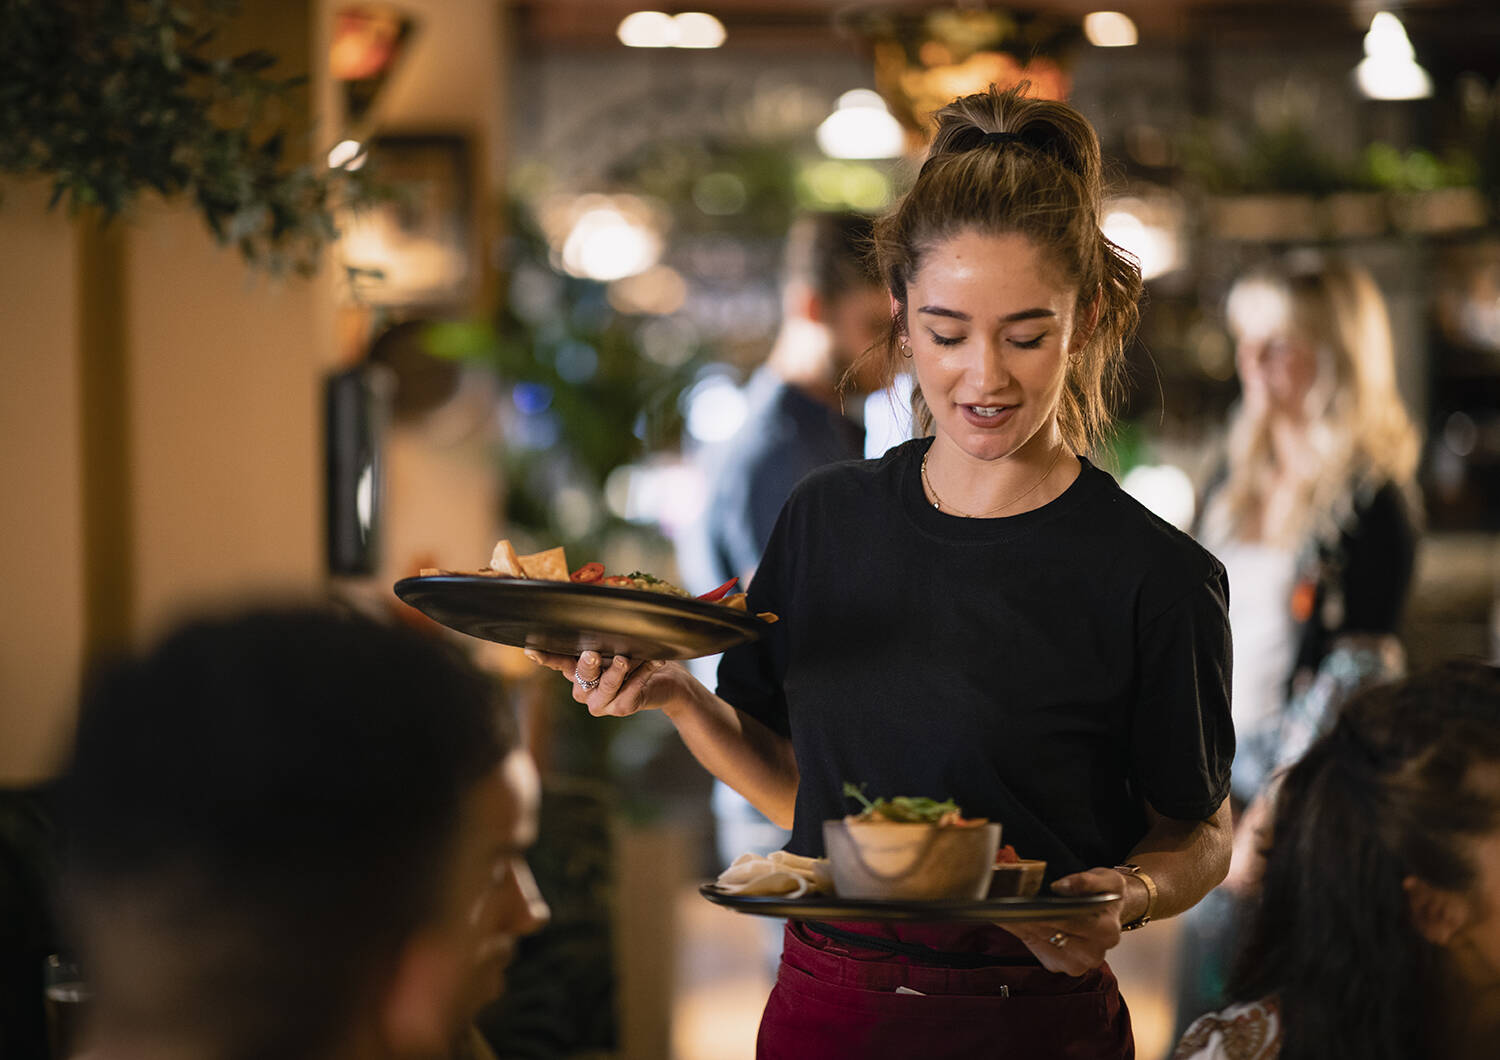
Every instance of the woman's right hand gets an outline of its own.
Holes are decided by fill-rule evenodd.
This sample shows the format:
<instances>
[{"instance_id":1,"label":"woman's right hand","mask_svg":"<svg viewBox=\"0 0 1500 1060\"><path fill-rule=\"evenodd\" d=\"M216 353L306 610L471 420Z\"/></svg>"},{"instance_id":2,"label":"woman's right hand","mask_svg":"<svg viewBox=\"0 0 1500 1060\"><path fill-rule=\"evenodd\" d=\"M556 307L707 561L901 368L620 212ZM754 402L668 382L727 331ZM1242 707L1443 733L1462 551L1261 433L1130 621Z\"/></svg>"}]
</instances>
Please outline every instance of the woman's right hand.
<instances>
[{"instance_id":1,"label":"woman's right hand","mask_svg":"<svg viewBox=\"0 0 1500 1060\"><path fill-rule=\"evenodd\" d=\"M680 664L656 660L633 662L625 656L617 656L606 666L599 653L587 650L578 656L546 653L527 649L524 655L534 662L563 674L571 681L573 700L587 706L591 715L624 717L645 709L662 709L680 689L680 678L692 679Z\"/></svg>"}]
</instances>

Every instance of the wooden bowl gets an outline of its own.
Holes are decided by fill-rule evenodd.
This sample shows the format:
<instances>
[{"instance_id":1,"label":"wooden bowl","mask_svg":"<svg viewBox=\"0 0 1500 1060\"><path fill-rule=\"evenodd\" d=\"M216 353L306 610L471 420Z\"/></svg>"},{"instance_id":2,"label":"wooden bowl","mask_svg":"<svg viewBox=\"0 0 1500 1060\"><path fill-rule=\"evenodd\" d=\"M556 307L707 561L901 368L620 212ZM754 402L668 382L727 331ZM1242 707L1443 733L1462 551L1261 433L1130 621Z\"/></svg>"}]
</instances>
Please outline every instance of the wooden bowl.
<instances>
[{"instance_id":1,"label":"wooden bowl","mask_svg":"<svg viewBox=\"0 0 1500 1060\"><path fill-rule=\"evenodd\" d=\"M989 897L1032 897L1040 890L1047 862L1043 860L1023 859L1015 862L996 864L987 893Z\"/></svg>"},{"instance_id":2,"label":"wooden bowl","mask_svg":"<svg viewBox=\"0 0 1500 1060\"><path fill-rule=\"evenodd\" d=\"M862 821L848 817L824 822L824 841L837 895L842 898L909 900L978 900L987 895L1002 828L996 823L966 826L948 826L880 821Z\"/></svg>"}]
</instances>

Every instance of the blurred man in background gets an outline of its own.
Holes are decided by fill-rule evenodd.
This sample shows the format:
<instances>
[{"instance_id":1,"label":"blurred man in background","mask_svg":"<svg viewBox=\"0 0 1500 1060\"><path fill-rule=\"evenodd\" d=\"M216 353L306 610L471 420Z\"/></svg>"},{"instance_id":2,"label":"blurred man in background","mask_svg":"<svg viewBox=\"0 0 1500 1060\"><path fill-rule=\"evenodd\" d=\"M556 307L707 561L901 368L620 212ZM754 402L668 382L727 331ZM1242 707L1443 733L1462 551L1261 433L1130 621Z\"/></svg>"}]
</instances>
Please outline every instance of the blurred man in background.
<instances>
[{"instance_id":1,"label":"blurred man in background","mask_svg":"<svg viewBox=\"0 0 1500 1060\"><path fill-rule=\"evenodd\" d=\"M709 487L703 515L678 542L678 561L686 584L710 588L736 576L747 586L783 505L795 485L810 471L834 461L864 457L865 433L861 418L865 397L881 385L877 358L861 359L861 355L885 335L890 324L890 302L866 255L871 244L872 219L853 213L810 213L797 219L787 237L782 282L782 322L771 352L747 385L748 412L742 427L726 442L703 451L701 463ZM788 837L725 784L715 781L713 799L719 858L726 865L739 853L779 848ZM713 688L718 656L693 661L693 673Z\"/></svg>"},{"instance_id":2,"label":"blurred man in background","mask_svg":"<svg viewBox=\"0 0 1500 1060\"><path fill-rule=\"evenodd\" d=\"M114 666L94 680L81 708L73 765L64 783L64 822L70 836L66 904L93 996L87 1036L94 1057L195 1058L445 1057L471 1054L469 1024L480 1005L498 993L514 943L548 917L523 855L535 834L539 781L492 684L435 639L320 610L285 609L191 622L149 652Z\"/></svg>"}]
</instances>

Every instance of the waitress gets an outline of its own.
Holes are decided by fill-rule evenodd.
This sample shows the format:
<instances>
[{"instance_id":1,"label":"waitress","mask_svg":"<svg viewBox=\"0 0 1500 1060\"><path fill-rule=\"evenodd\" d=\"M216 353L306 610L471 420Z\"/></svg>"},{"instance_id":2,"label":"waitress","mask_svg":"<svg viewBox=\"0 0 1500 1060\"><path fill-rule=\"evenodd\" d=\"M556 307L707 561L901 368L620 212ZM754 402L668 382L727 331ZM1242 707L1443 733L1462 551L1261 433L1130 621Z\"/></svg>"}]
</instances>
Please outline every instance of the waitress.
<instances>
[{"instance_id":1,"label":"waitress","mask_svg":"<svg viewBox=\"0 0 1500 1060\"><path fill-rule=\"evenodd\" d=\"M1123 899L1091 915L1037 924L787 923L779 978L762 1017L759 1058L1035 1055L1112 1058L1134 1056L1129 1017L1105 958L1124 932L1188 909L1226 875L1231 845L1227 799L1232 752L1226 583L1223 568L1196 543L1144 509L1086 458L1110 424L1107 400L1138 316L1139 267L1100 232L1101 166L1096 133L1071 106L991 89L943 107L930 154L911 190L875 227L876 259L892 300L893 324L881 355L889 377L905 369L915 376L917 437L876 460L839 463L809 474L787 501L749 591L749 609L781 616L762 639L725 653L715 695L673 662L532 655L574 679L574 697L597 716L663 709L700 762L792 834L788 850L822 856L821 822L849 812L841 790L851 780L873 795L953 797L968 815L998 820L1021 856L1046 859L1056 894L1120 892Z\"/></svg>"}]
</instances>

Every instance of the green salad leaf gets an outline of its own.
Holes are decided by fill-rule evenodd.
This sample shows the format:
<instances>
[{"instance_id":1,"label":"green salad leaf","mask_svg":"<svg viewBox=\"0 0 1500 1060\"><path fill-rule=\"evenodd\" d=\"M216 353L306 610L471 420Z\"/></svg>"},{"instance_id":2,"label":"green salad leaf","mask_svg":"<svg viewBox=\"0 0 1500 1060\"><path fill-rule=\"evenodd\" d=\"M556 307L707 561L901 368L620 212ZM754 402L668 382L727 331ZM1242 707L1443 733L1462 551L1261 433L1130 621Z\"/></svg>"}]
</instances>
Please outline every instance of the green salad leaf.
<instances>
[{"instance_id":1,"label":"green salad leaf","mask_svg":"<svg viewBox=\"0 0 1500 1060\"><path fill-rule=\"evenodd\" d=\"M872 802L864 793L864 786L845 782L843 792L845 796L857 800L864 807L858 818L865 820L872 820L878 817L898 823L921 823L936 824L946 815L962 816L960 808L952 799L939 801L926 797L897 796L889 799L878 798Z\"/></svg>"}]
</instances>

